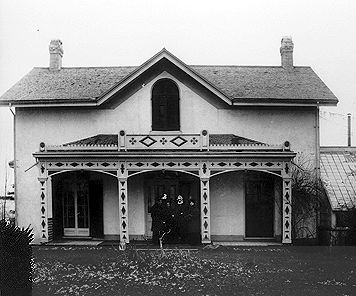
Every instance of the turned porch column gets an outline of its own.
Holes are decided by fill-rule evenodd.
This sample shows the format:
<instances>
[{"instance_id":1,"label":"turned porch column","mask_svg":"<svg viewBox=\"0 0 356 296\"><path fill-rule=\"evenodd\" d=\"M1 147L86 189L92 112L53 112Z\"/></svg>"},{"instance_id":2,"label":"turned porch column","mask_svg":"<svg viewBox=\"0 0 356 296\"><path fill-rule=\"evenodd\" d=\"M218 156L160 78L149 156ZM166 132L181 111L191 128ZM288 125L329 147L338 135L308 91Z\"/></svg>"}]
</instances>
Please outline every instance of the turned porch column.
<instances>
[{"instance_id":1,"label":"turned porch column","mask_svg":"<svg viewBox=\"0 0 356 296\"><path fill-rule=\"evenodd\" d=\"M119 162L118 179L118 188L119 208L119 212L120 234L120 242L123 243L129 243L128 220L128 205L127 182L127 172L126 163L124 162Z\"/></svg>"},{"instance_id":2,"label":"turned porch column","mask_svg":"<svg viewBox=\"0 0 356 296\"><path fill-rule=\"evenodd\" d=\"M283 166L284 166L282 172L283 183L282 202L282 244L292 244L292 187L291 168L291 164L286 162Z\"/></svg>"},{"instance_id":3,"label":"turned porch column","mask_svg":"<svg viewBox=\"0 0 356 296\"><path fill-rule=\"evenodd\" d=\"M207 162L202 162L200 168L200 192L201 214L201 238L203 244L211 243L210 222L210 170L208 167Z\"/></svg>"},{"instance_id":4,"label":"turned porch column","mask_svg":"<svg viewBox=\"0 0 356 296\"><path fill-rule=\"evenodd\" d=\"M40 220L40 239L41 243L45 243L53 240L53 227L52 208L51 185L51 179L48 175L45 162L39 162L38 166L39 170L39 175L38 180L40 184L40 209L39 211L41 219Z\"/></svg>"}]
</instances>

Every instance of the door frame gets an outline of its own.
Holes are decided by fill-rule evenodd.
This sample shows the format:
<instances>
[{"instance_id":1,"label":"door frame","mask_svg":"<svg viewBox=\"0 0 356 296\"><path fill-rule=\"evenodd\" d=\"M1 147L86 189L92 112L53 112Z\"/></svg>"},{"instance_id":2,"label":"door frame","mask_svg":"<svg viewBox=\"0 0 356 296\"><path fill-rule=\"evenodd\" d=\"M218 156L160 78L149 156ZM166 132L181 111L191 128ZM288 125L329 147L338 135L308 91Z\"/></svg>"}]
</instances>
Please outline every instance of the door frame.
<instances>
[{"instance_id":1,"label":"door frame","mask_svg":"<svg viewBox=\"0 0 356 296\"><path fill-rule=\"evenodd\" d=\"M88 180L80 179L75 179L64 187L69 188L73 192L74 204L74 209L75 217L74 215L75 223L75 227L65 227L65 223L64 221L65 217L65 213L64 198L66 193L66 189L63 190L61 198L62 198L62 208L63 230L63 237L90 237L90 204L89 191ZM87 188L86 192L87 206L87 223L88 227L82 228L78 227L78 183L84 183Z\"/></svg>"}]
</instances>

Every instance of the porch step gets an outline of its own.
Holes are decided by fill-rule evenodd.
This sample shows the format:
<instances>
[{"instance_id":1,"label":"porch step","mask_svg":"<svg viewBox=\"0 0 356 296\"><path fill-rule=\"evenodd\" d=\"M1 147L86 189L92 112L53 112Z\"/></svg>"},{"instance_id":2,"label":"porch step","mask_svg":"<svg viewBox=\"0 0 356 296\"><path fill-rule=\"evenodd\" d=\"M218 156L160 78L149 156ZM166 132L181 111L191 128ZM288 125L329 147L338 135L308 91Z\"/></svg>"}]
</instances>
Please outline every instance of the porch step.
<instances>
[{"instance_id":1,"label":"porch step","mask_svg":"<svg viewBox=\"0 0 356 296\"><path fill-rule=\"evenodd\" d=\"M67 240L69 239L54 241L44 244L47 246L96 246L100 245L103 241L104 240L91 240L87 239L83 240L83 238L79 239L73 239Z\"/></svg>"},{"instance_id":2,"label":"porch step","mask_svg":"<svg viewBox=\"0 0 356 296\"><path fill-rule=\"evenodd\" d=\"M280 246L284 245L281 243L270 241L272 242L266 241L265 242L259 241L255 241L251 240L253 241L248 241L230 242L213 242L213 245L230 246L240 246L249 247L268 246Z\"/></svg>"}]
</instances>

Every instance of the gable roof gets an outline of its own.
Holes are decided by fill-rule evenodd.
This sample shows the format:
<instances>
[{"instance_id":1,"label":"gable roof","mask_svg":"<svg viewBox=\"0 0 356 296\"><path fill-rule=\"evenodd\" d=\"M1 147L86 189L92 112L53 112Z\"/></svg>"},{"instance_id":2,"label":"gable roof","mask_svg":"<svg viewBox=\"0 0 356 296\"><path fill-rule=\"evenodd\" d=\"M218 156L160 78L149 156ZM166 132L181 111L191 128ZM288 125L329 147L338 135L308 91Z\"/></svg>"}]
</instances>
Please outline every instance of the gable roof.
<instances>
[{"instance_id":1,"label":"gable roof","mask_svg":"<svg viewBox=\"0 0 356 296\"><path fill-rule=\"evenodd\" d=\"M100 105L114 94L161 60L166 59L191 77L229 105L264 104L308 104L335 105L338 101L336 97L310 67L295 67L290 71L278 66L188 66L165 49L158 53L139 67L132 66L122 67L95 67L63 68L58 71L51 71L47 68L35 68L4 94L0 98L0 104L6 104L11 103L17 105L40 104L44 105L57 104L72 105L70 104Z\"/></svg>"},{"instance_id":2,"label":"gable roof","mask_svg":"<svg viewBox=\"0 0 356 296\"><path fill-rule=\"evenodd\" d=\"M356 209L356 147L321 147L321 177L324 182L326 190L330 200L331 206L333 210L339 210Z\"/></svg>"}]
</instances>

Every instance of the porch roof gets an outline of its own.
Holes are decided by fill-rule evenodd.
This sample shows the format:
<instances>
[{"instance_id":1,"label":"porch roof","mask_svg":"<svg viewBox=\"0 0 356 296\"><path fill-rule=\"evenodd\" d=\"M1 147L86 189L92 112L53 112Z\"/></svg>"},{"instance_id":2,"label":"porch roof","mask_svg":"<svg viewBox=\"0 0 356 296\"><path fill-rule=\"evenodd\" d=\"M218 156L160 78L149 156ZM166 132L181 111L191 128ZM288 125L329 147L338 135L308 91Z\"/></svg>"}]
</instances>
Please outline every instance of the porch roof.
<instances>
[{"instance_id":1,"label":"porch roof","mask_svg":"<svg viewBox=\"0 0 356 296\"><path fill-rule=\"evenodd\" d=\"M99 134L94 136L67 143L63 144L63 146L79 145L90 146L96 145L97 146L118 146L118 134ZM212 145L228 145L251 144L260 144L267 145L267 144L254 140L242 137L232 134L209 134L209 143Z\"/></svg>"},{"instance_id":2,"label":"porch roof","mask_svg":"<svg viewBox=\"0 0 356 296\"><path fill-rule=\"evenodd\" d=\"M59 145L47 146L42 142L40 146L40 151L33 154L37 158L109 158L125 158L129 159L138 158L147 158L151 159L156 158L212 158L210 159L241 157L248 159L265 159L269 158L284 159L292 159L296 154L290 150L289 142L277 145L271 145L232 134L201 134L190 134L170 135L166 134L158 135L123 135L129 139L122 140L121 135L109 134L102 134ZM205 143L204 136L208 139ZM122 141L127 144L122 145Z\"/></svg>"},{"instance_id":3,"label":"porch roof","mask_svg":"<svg viewBox=\"0 0 356 296\"><path fill-rule=\"evenodd\" d=\"M324 182L325 187L330 200L331 206L334 211L356 209L356 147L321 147L321 176Z\"/></svg>"}]
</instances>

